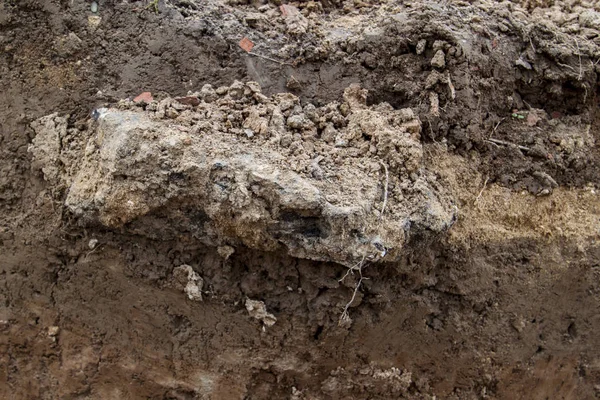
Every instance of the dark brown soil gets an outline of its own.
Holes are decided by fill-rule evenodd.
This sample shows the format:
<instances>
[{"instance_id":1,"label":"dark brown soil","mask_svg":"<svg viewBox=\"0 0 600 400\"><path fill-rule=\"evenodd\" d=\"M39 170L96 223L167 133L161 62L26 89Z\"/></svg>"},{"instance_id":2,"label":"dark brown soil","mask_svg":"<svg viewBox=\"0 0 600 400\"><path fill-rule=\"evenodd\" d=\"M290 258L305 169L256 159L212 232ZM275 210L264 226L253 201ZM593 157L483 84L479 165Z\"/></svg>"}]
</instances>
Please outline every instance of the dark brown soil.
<instances>
[{"instance_id":1,"label":"dark brown soil","mask_svg":"<svg viewBox=\"0 0 600 400\"><path fill-rule=\"evenodd\" d=\"M143 1L100 1L98 14L91 14L88 1L0 0L0 397L10 399L484 399L600 399L600 241L600 161L597 77L600 37L593 8L559 1L552 4L465 2L398 4L392 2L296 3L308 20L308 31L298 33L287 27L275 5L226 4L219 0L160 2L157 14ZM454 193L459 221L442 235L411 237L400 262L368 263L363 272L365 277L350 308L352 324L339 324L341 312L352 296L358 276L339 282L348 269L341 265L291 257L284 252L266 252L241 246L227 259L189 234L175 239L156 228L156 239L124 229L84 225L64 207L65 194L49 185L27 151L34 135L30 122L49 114L69 115L69 126L85 130L92 110L150 90L155 96L180 96L209 84L216 88L237 81L258 81L267 95L291 90L304 103L342 102L343 91L354 82L369 90L368 104L387 102L395 109L412 108L420 118L426 165ZM171 284L173 268L189 264L204 280L204 302L192 302ZM244 304L248 298L262 301L278 321L270 328L250 316ZM431 82L435 40L448 55L439 82ZM546 12L561 13L579 25L548 25ZM244 35L252 39L262 57L246 54L237 44ZM325 41L338 26L348 27L348 40ZM378 34L360 34L368 25L382 29ZM423 53L416 54L421 39L429 43ZM432 110L431 94L438 98L440 110ZM87 18L95 15L102 18L97 28ZM262 13L267 18L256 23L251 14ZM451 77L454 95L444 79ZM515 65L519 58L532 68Z\"/></svg>"}]
</instances>

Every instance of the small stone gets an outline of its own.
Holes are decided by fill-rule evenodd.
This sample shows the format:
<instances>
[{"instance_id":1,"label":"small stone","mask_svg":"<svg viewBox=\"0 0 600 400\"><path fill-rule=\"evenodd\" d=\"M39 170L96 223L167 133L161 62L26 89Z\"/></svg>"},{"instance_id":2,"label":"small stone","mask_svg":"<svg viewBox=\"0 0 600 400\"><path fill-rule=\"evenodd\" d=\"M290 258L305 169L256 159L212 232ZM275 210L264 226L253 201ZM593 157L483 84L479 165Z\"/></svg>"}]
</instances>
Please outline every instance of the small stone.
<instances>
[{"instance_id":1,"label":"small stone","mask_svg":"<svg viewBox=\"0 0 600 400\"><path fill-rule=\"evenodd\" d=\"M364 39L368 42L375 43L380 43L382 39L385 35L385 32L384 28L375 26L369 26L363 31L363 35Z\"/></svg>"},{"instance_id":2,"label":"small stone","mask_svg":"<svg viewBox=\"0 0 600 400\"><path fill-rule=\"evenodd\" d=\"M247 82L246 85L251 92L254 93L261 93L261 87L259 83L258 82L250 81L251 82Z\"/></svg>"},{"instance_id":3,"label":"small stone","mask_svg":"<svg viewBox=\"0 0 600 400\"><path fill-rule=\"evenodd\" d=\"M446 65L445 60L445 55L443 51L444 50L438 50L435 54L431 61L431 65L435 68L442 69L444 69Z\"/></svg>"},{"instance_id":4,"label":"small stone","mask_svg":"<svg viewBox=\"0 0 600 400\"><path fill-rule=\"evenodd\" d=\"M437 71L433 70L427 77L425 80L425 89L430 89L442 81L443 77L443 75Z\"/></svg>"},{"instance_id":5,"label":"small stone","mask_svg":"<svg viewBox=\"0 0 600 400\"><path fill-rule=\"evenodd\" d=\"M178 267L174 268L173 275L176 281L182 286L183 286L183 290L187 295L190 300L197 301L202 301L202 290L204 281L193 269L191 266L185 264Z\"/></svg>"},{"instance_id":6,"label":"small stone","mask_svg":"<svg viewBox=\"0 0 600 400\"><path fill-rule=\"evenodd\" d=\"M95 1L94 0L91 4L91 12L93 13L97 13L98 11L98 3Z\"/></svg>"},{"instance_id":7,"label":"small stone","mask_svg":"<svg viewBox=\"0 0 600 400\"><path fill-rule=\"evenodd\" d=\"M264 325L270 327L274 325L277 320L275 316L267 312L264 302L247 299L245 303L246 308L250 316L263 322Z\"/></svg>"},{"instance_id":8,"label":"small stone","mask_svg":"<svg viewBox=\"0 0 600 400\"><path fill-rule=\"evenodd\" d=\"M229 88L230 87L224 86L220 86L222 87L218 87L215 92L216 92L217 95L222 96L226 94L228 92Z\"/></svg>"},{"instance_id":9,"label":"small stone","mask_svg":"<svg viewBox=\"0 0 600 400\"><path fill-rule=\"evenodd\" d=\"M349 104L344 102L344 103L341 104L339 108L342 115L342 116L346 117L350 114L351 110Z\"/></svg>"},{"instance_id":10,"label":"small stone","mask_svg":"<svg viewBox=\"0 0 600 400\"><path fill-rule=\"evenodd\" d=\"M88 243L88 247L92 250L96 248L98 244L98 239L94 238L92 238Z\"/></svg>"},{"instance_id":11,"label":"small stone","mask_svg":"<svg viewBox=\"0 0 600 400\"><path fill-rule=\"evenodd\" d=\"M244 93L244 84L241 82L236 80L230 87L228 91L229 96L233 99L240 99L243 97Z\"/></svg>"},{"instance_id":12,"label":"small stone","mask_svg":"<svg viewBox=\"0 0 600 400\"><path fill-rule=\"evenodd\" d=\"M423 54L426 48L427 43L426 39L422 39L417 43L416 50L416 54L419 55Z\"/></svg>"},{"instance_id":13,"label":"small stone","mask_svg":"<svg viewBox=\"0 0 600 400\"><path fill-rule=\"evenodd\" d=\"M280 140L280 145L283 147L289 147L291 144L293 140L293 139L292 135L288 134L285 134L284 136L283 134Z\"/></svg>"},{"instance_id":14,"label":"small stone","mask_svg":"<svg viewBox=\"0 0 600 400\"><path fill-rule=\"evenodd\" d=\"M248 138L253 138L254 136L254 132L250 129L245 129L244 132Z\"/></svg>"},{"instance_id":15,"label":"small stone","mask_svg":"<svg viewBox=\"0 0 600 400\"><path fill-rule=\"evenodd\" d=\"M253 97L258 103L265 104L269 102L269 98L263 94L261 93L254 93Z\"/></svg>"},{"instance_id":16,"label":"small stone","mask_svg":"<svg viewBox=\"0 0 600 400\"><path fill-rule=\"evenodd\" d=\"M398 111L398 113L399 117L402 122L407 122L412 120L415 119L415 115L412 109L410 108L403 108Z\"/></svg>"},{"instance_id":17,"label":"small stone","mask_svg":"<svg viewBox=\"0 0 600 400\"><path fill-rule=\"evenodd\" d=\"M200 102L199 98L195 96L187 96L183 97L179 97L175 98L176 101L182 104L193 106L197 106L201 103Z\"/></svg>"},{"instance_id":18,"label":"small stone","mask_svg":"<svg viewBox=\"0 0 600 400\"><path fill-rule=\"evenodd\" d=\"M210 84L205 84L202 88L200 92L200 96L205 103L210 103L214 101L218 98L218 95Z\"/></svg>"},{"instance_id":19,"label":"small stone","mask_svg":"<svg viewBox=\"0 0 600 400\"><path fill-rule=\"evenodd\" d=\"M88 16L88 27L93 31L95 31L100 24L102 19L100 16L96 16L90 15L92 16Z\"/></svg>"},{"instance_id":20,"label":"small stone","mask_svg":"<svg viewBox=\"0 0 600 400\"><path fill-rule=\"evenodd\" d=\"M338 133L337 131L332 124L329 123L322 132L321 135L321 139L327 143L333 143Z\"/></svg>"},{"instance_id":21,"label":"small stone","mask_svg":"<svg viewBox=\"0 0 600 400\"><path fill-rule=\"evenodd\" d=\"M348 140L339 135L338 136L335 141L335 147L339 147L343 148L348 146Z\"/></svg>"},{"instance_id":22,"label":"small stone","mask_svg":"<svg viewBox=\"0 0 600 400\"><path fill-rule=\"evenodd\" d=\"M324 177L324 173L321 167L317 164L313 164L315 163L311 164L310 169L311 174L314 178L318 180L322 180Z\"/></svg>"},{"instance_id":23,"label":"small stone","mask_svg":"<svg viewBox=\"0 0 600 400\"><path fill-rule=\"evenodd\" d=\"M53 337L57 336L59 334L60 330L61 329L57 326L50 326L48 329L48 336Z\"/></svg>"},{"instance_id":24,"label":"small stone","mask_svg":"<svg viewBox=\"0 0 600 400\"><path fill-rule=\"evenodd\" d=\"M515 61L515 65L520 66L528 70L532 70L532 67L530 63L525 60L521 58L520 58Z\"/></svg>"},{"instance_id":25,"label":"small stone","mask_svg":"<svg viewBox=\"0 0 600 400\"><path fill-rule=\"evenodd\" d=\"M166 110L165 114L168 118L172 119L176 119L180 114L175 108L170 107Z\"/></svg>"},{"instance_id":26,"label":"small stone","mask_svg":"<svg viewBox=\"0 0 600 400\"><path fill-rule=\"evenodd\" d=\"M309 119L308 120L304 114L300 114L298 115L294 115L289 117L287 121L287 126L293 129L309 129L312 127L313 123Z\"/></svg>"},{"instance_id":27,"label":"small stone","mask_svg":"<svg viewBox=\"0 0 600 400\"><path fill-rule=\"evenodd\" d=\"M534 112L529 112L528 114L525 122L527 126L533 127L533 126L537 125L538 122L542 120L542 119L538 113Z\"/></svg>"},{"instance_id":28,"label":"small stone","mask_svg":"<svg viewBox=\"0 0 600 400\"><path fill-rule=\"evenodd\" d=\"M286 87L289 89L293 90L297 90L301 88L301 85L299 81L292 75L293 76L290 76L286 84Z\"/></svg>"},{"instance_id":29,"label":"small stone","mask_svg":"<svg viewBox=\"0 0 600 400\"><path fill-rule=\"evenodd\" d=\"M255 28L259 26L266 19L264 15L260 13L247 13L244 19L248 26Z\"/></svg>"},{"instance_id":30,"label":"small stone","mask_svg":"<svg viewBox=\"0 0 600 400\"><path fill-rule=\"evenodd\" d=\"M316 108L313 104L309 103L304 107L304 113L308 119L312 121L314 123L318 123L319 119L319 113L318 113Z\"/></svg>"},{"instance_id":31,"label":"small stone","mask_svg":"<svg viewBox=\"0 0 600 400\"><path fill-rule=\"evenodd\" d=\"M436 52L439 50L444 50L450 47L448 43L445 41L440 40L436 40L435 42L434 40L432 47L434 52Z\"/></svg>"},{"instance_id":32,"label":"small stone","mask_svg":"<svg viewBox=\"0 0 600 400\"><path fill-rule=\"evenodd\" d=\"M226 245L222 246L219 246L217 249L218 254L224 259L227 260L233 253L234 255L235 250L233 247Z\"/></svg>"},{"instance_id":33,"label":"small stone","mask_svg":"<svg viewBox=\"0 0 600 400\"><path fill-rule=\"evenodd\" d=\"M277 101L279 102L279 107L281 111L285 111L289 109L294 107L298 102L298 98L294 95L290 93L283 93L275 96Z\"/></svg>"},{"instance_id":34,"label":"small stone","mask_svg":"<svg viewBox=\"0 0 600 400\"><path fill-rule=\"evenodd\" d=\"M413 119L403 124L403 125L407 131L408 132L413 135L418 135L421 131L421 124L419 120L417 119Z\"/></svg>"}]
</instances>

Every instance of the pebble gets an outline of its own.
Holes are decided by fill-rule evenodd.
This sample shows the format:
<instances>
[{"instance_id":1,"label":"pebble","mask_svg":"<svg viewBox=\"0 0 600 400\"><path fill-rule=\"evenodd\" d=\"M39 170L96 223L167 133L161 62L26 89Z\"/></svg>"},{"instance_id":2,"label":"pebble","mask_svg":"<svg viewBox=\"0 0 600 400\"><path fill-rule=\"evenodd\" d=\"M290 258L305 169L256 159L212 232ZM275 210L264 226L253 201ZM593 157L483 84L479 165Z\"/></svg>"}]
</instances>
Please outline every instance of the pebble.
<instances>
[{"instance_id":1,"label":"pebble","mask_svg":"<svg viewBox=\"0 0 600 400\"><path fill-rule=\"evenodd\" d=\"M98 3L95 1L94 0L91 4L91 12L93 13L97 13L98 11Z\"/></svg>"},{"instance_id":2,"label":"pebble","mask_svg":"<svg viewBox=\"0 0 600 400\"><path fill-rule=\"evenodd\" d=\"M446 65L445 60L445 55L443 51L444 50L438 50L435 54L431 61L431 65L436 68L441 69L445 68Z\"/></svg>"},{"instance_id":3,"label":"pebble","mask_svg":"<svg viewBox=\"0 0 600 400\"><path fill-rule=\"evenodd\" d=\"M48 329L48 335L52 337L57 336L60 330L61 329L57 326L50 326Z\"/></svg>"},{"instance_id":4,"label":"pebble","mask_svg":"<svg viewBox=\"0 0 600 400\"><path fill-rule=\"evenodd\" d=\"M234 255L235 250L233 247L226 245L222 246L219 246L217 249L218 254L224 259L227 260L233 253Z\"/></svg>"},{"instance_id":5,"label":"pebble","mask_svg":"<svg viewBox=\"0 0 600 400\"><path fill-rule=\"evenodd\" d=\"M90 15L89 17L88 15L88 24L89 28L93 31L100 25L102 18L99 16L94 16Z\"/></svg>"},{"instance_id":6,"label":"pebble","mask_svg":"<svg viewBox=\"0 0 600 400\"><path fill-rule=\"evenodd\" d=\"M417 43L416 50L416 54L419 55L423 54L425 50L427 43L426 39L422 39Z\"/></svg>"}]
</instances>

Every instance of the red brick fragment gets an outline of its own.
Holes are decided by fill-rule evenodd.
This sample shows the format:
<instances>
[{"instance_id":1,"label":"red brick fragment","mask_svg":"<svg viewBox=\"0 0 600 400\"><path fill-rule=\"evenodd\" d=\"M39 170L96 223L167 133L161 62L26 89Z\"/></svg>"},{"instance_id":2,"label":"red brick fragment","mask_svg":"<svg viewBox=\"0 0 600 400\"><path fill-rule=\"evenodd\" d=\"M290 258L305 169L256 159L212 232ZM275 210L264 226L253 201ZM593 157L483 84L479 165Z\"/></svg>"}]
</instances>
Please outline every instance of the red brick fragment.
<instances>
[{"instance_id":1,"label":"red brick fragment","mask_svg":"<svg viewBox=\"0 0 600 400\"><path fill-rule=\"evenodd\" d=\"M246 37L245 37L239 42L239 46L244 50L247 52L250 52L254 46L254 44L251 40Z\"/></svg>"},{"instance_id":2,"label":"red brick fragment","mask_svg":"<svg viewBox=\"0 0 600 400\"><path fill-rule=\"evenodd\" d=\"M137 103L143 102L148 103L150 103L153 99L151 92L144 92L142 93L136 97L135 97L133 101Z\"/></svg>"}]
</instances>

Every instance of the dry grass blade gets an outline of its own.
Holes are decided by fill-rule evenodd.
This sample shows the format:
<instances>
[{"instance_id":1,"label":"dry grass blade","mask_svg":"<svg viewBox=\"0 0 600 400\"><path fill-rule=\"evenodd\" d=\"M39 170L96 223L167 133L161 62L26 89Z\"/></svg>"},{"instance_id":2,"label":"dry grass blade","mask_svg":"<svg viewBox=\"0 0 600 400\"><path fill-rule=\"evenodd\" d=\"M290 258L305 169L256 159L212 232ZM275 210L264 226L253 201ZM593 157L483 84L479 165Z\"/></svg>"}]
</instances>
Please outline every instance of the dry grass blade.
<instances>
[{"instance_id":1,"label":"dry grass blade","mask_svg":"<svg viewBox=\"0 0 600 400\"><path fill-rule=\"evenodd\" d=\"M496 139L488 138L490 139L486 139L486 141L493 143L497 145L513 146L523 151L531 151L531 148L524 146L519 145L509 142L497 139Z\"/></svg>"},{"instance_id":2,"label":"dry grass blade","mask_svg":"<svg viewBox=\"0 0 600 400\"><path fill-rule=\"evenodd\" d=\"M389 181L389 171L387 165L381 161L380 160L380 164L383 166L385 173L385 178L384 197L382 207L380 214L380 219L382 219L385 211L388 199Z\"/></svg>"}]
</instances>

